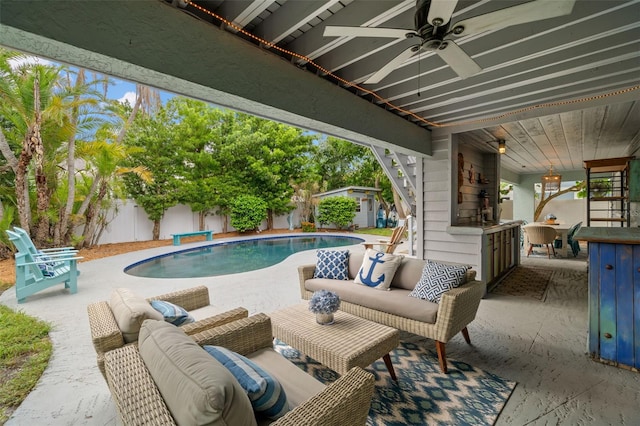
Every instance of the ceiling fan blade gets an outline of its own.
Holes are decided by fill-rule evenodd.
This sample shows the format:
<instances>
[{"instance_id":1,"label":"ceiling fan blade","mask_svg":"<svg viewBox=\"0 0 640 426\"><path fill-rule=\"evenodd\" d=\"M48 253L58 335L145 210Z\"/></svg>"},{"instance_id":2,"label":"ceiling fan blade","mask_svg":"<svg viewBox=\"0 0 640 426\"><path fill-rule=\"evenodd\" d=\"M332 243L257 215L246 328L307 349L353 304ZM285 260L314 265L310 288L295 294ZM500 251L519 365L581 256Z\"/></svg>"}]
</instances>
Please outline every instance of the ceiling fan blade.
<instances>
[{"instance_id":1,"label":"ceiling fan blade","mask_svg":"<svg viewBox=\"0 0 640 426\"><path fill-rule=\"evenodd\" d=\"M459 37L470 34L475 34L491 30L505 28L511 26L570 14L574 6L575 0L535 0L529 2L470 18L459 22L452 26L453 29L451 35Z\"/></svg>"},{"instance_id":2,"label":"ceiling fan blade","mask_svg":"<svg viewBox=\"0 0 640 426\"><path fill-rule=\"evenodd\" d=\"M430 24L434 26L442 26L447 24L451 18L452 15L459 0L432 0L429 7L429 10L427 19ZM443 21L438 25L434 25L434 19L439 19Z\"/></svg>"},{"instance_id":3,"label":"ceiling fan blade","mask_svg":"<svg viewBox=\"0 0 640 426\"><path fill-rule=\"evenodd\" d=\"M393 59L384 66L365 81L364 84L374 84L378 83L393 71L405 61L415 54L420 48L420 45L415 45L406 49Z\"/></svg>"},{"instance_id":4,"label":"ceiling fan blade","mask_svg":"<svg viewBox=\"0 0 640 426\"><path fill-rule=\"evenodd\" d=\"M482 69L475 61L454 42L451 40L445 40L441 46L435 52L458 74L461 79L464 79L475 74L479 73Z\"/></svg>"},{"instance_id":5,"label":"ceiling fan blade","mask_svg":"<svg viewBox=\"0 0 640 426\"><path fill-rule=\"evenodd\" d=\"M392 38L398 38L403 39L409 34L416 34L413 30L387 28L369 27L330 26L326 26L323 35L327 37L352 36L357 37L369 37Z\"/></svg>"}]
</instances>

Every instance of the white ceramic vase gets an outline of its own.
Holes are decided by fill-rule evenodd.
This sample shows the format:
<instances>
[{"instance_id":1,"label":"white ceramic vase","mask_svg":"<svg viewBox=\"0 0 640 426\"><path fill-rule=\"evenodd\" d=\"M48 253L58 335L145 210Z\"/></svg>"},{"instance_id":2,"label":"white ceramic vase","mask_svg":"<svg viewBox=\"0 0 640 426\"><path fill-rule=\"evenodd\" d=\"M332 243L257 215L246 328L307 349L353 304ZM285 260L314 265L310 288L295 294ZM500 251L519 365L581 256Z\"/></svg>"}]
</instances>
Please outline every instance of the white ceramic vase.
<instances>
[{"instance_id":1,"label":"white ceramic vase","mask_svg":"<svg viewBox=\"0 0 640 426\"><path fill-rule=\"evenodd\" d=\"M332 313L324 314L326 313L316 313L316 320L318 324L325 325L329 325L334 323L334 314Z\"/></svg>"}]
</instances>

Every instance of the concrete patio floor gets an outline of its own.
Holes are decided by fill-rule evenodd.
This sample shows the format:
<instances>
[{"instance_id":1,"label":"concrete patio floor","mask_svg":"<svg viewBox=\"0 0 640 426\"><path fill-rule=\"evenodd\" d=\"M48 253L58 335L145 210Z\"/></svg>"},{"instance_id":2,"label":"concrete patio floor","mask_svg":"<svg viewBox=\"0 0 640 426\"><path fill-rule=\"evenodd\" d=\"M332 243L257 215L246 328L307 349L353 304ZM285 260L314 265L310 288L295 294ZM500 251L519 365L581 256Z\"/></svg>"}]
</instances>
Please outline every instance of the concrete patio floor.
<instances>
[{"instance_id":1,"label":"concrete patio floor","mask_svg":"<svg viewBox=\"0 0 640 426\"><path fill-rule=\"evenodd\" d=\"M447 344L447 357L457 359L519 383L495 424L534 425L551 424L640 425L640 374L594 362L586 354L587 322L587 289L585 281L557 288L552 285L545 303L530 299L492 294L482 301L476 320L468 326L473 346L467 345L460 335L455 337ZM315 251L296 253L282 263L257 271L216 277L181 279L147 279L124 274L123 268L135 262L160 254L174 251L176 247L162 247L81 263L78 294L70 295L63 289L51 289L30 297L26 303L17 305L13 288L0 295L0 303L15 308L54 324L51 334L54 351L48 367L38 384L6 424L15 425L116 425L120 423L107 386L96 365L85 306L96 301L107 300L112 288L127 287L146 297L203 284L209 288L212 305L220 312L239 306L247 308L251 314L271 311L300 302L297 272L297 265L315 262ZM538 264L570 271L586 271L586 262L533 256L523 259L523 264ZM348 249L362 251L362 246L356 244ZM356 235L374 241L376 236ZM207 243L194 243L182 247L193 247Z\"/></svg>"}]
</instances>

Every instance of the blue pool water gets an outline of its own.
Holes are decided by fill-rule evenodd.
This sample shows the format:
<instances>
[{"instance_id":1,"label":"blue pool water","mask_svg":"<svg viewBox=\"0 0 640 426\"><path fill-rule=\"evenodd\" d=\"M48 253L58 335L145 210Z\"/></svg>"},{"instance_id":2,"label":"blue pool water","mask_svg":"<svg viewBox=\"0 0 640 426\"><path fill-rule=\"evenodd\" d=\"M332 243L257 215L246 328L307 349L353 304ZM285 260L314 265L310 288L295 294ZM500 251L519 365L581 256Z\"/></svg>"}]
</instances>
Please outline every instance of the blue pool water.
<instances>
[{"instance_id":1,"label":"blue pool water","mask_svg":"<svg viewBox=\"0 0 640 426\"><path fill-rule=\"evenodd\" d=\"M136 276L155 278L182 278L216 276L250 271L260 269L279 263L292 254L297 252L322 248L339 247L357 244L364 241L360 238L345 236L308 235L301 236L274 237L219 243L166 254L135 263L125 268L125 273Z\"/></svg>"}]
</instances>

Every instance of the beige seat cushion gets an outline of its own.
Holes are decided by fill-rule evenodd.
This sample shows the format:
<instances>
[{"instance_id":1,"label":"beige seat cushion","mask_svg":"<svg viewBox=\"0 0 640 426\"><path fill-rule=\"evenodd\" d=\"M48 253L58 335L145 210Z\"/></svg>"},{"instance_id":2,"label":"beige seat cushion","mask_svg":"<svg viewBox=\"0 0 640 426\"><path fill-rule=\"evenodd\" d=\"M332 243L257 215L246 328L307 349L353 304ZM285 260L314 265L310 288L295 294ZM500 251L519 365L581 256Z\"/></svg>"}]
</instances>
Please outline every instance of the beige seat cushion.
<instances>
[{"instance_id":1,"label":"beige seat cushion","mask_svg":"<svg viewBox=\"0 0 640 426\"><path fill-rule=\"evenodd\" d=\"M318 290L325 289L337 293L343 302L348 302L369 308L378 311L384 312L419 321L434 324L436 321L438 309L438 304L408 296L411 290L391 287L390 291L380 291L356 284L352 281L348 281L324 279L308 279L305 283L306 290L313 292Z\"/></svg>"},{"instance_id":2,"label":"beige seat cushion","mask_svg":"<svg viewBox=\"0 0 640 426\"><path fill-rule=\"evenodd\" d=\"M179 328L163 321L146 320L140 330L138 345L141 356L177 424L183 425L250 426L257 425L249 398L238 382L227 369L199 346Z\"/></svg>"},{"instance_id":3,"label":"beige seat cushion","mask_svg":"<svg viewBox=\"0 0 640 426\"><path fill-rule=\"evenodd\" d=\"M247 358L254 362L278 380L285 392L290 408L293 409L313 396L325 389L325 385L312 377L273 349L271 348L265 348L248 355Z\"/></svg>"},{"instance_id":4,"label":"beige seat cushion","mask_svg":"<svg viewBox=\"0 0 640 426\"><path fill-rule=\"evenodd\" d=\"M163 315L154 309L147 300L126 288L118 288L113 290L109 303L112 312L119 328L123 335L125 342L129 343L137 340L139 331L142 324L146 319L163 320Z\"/></svg>"}]
</instances>

